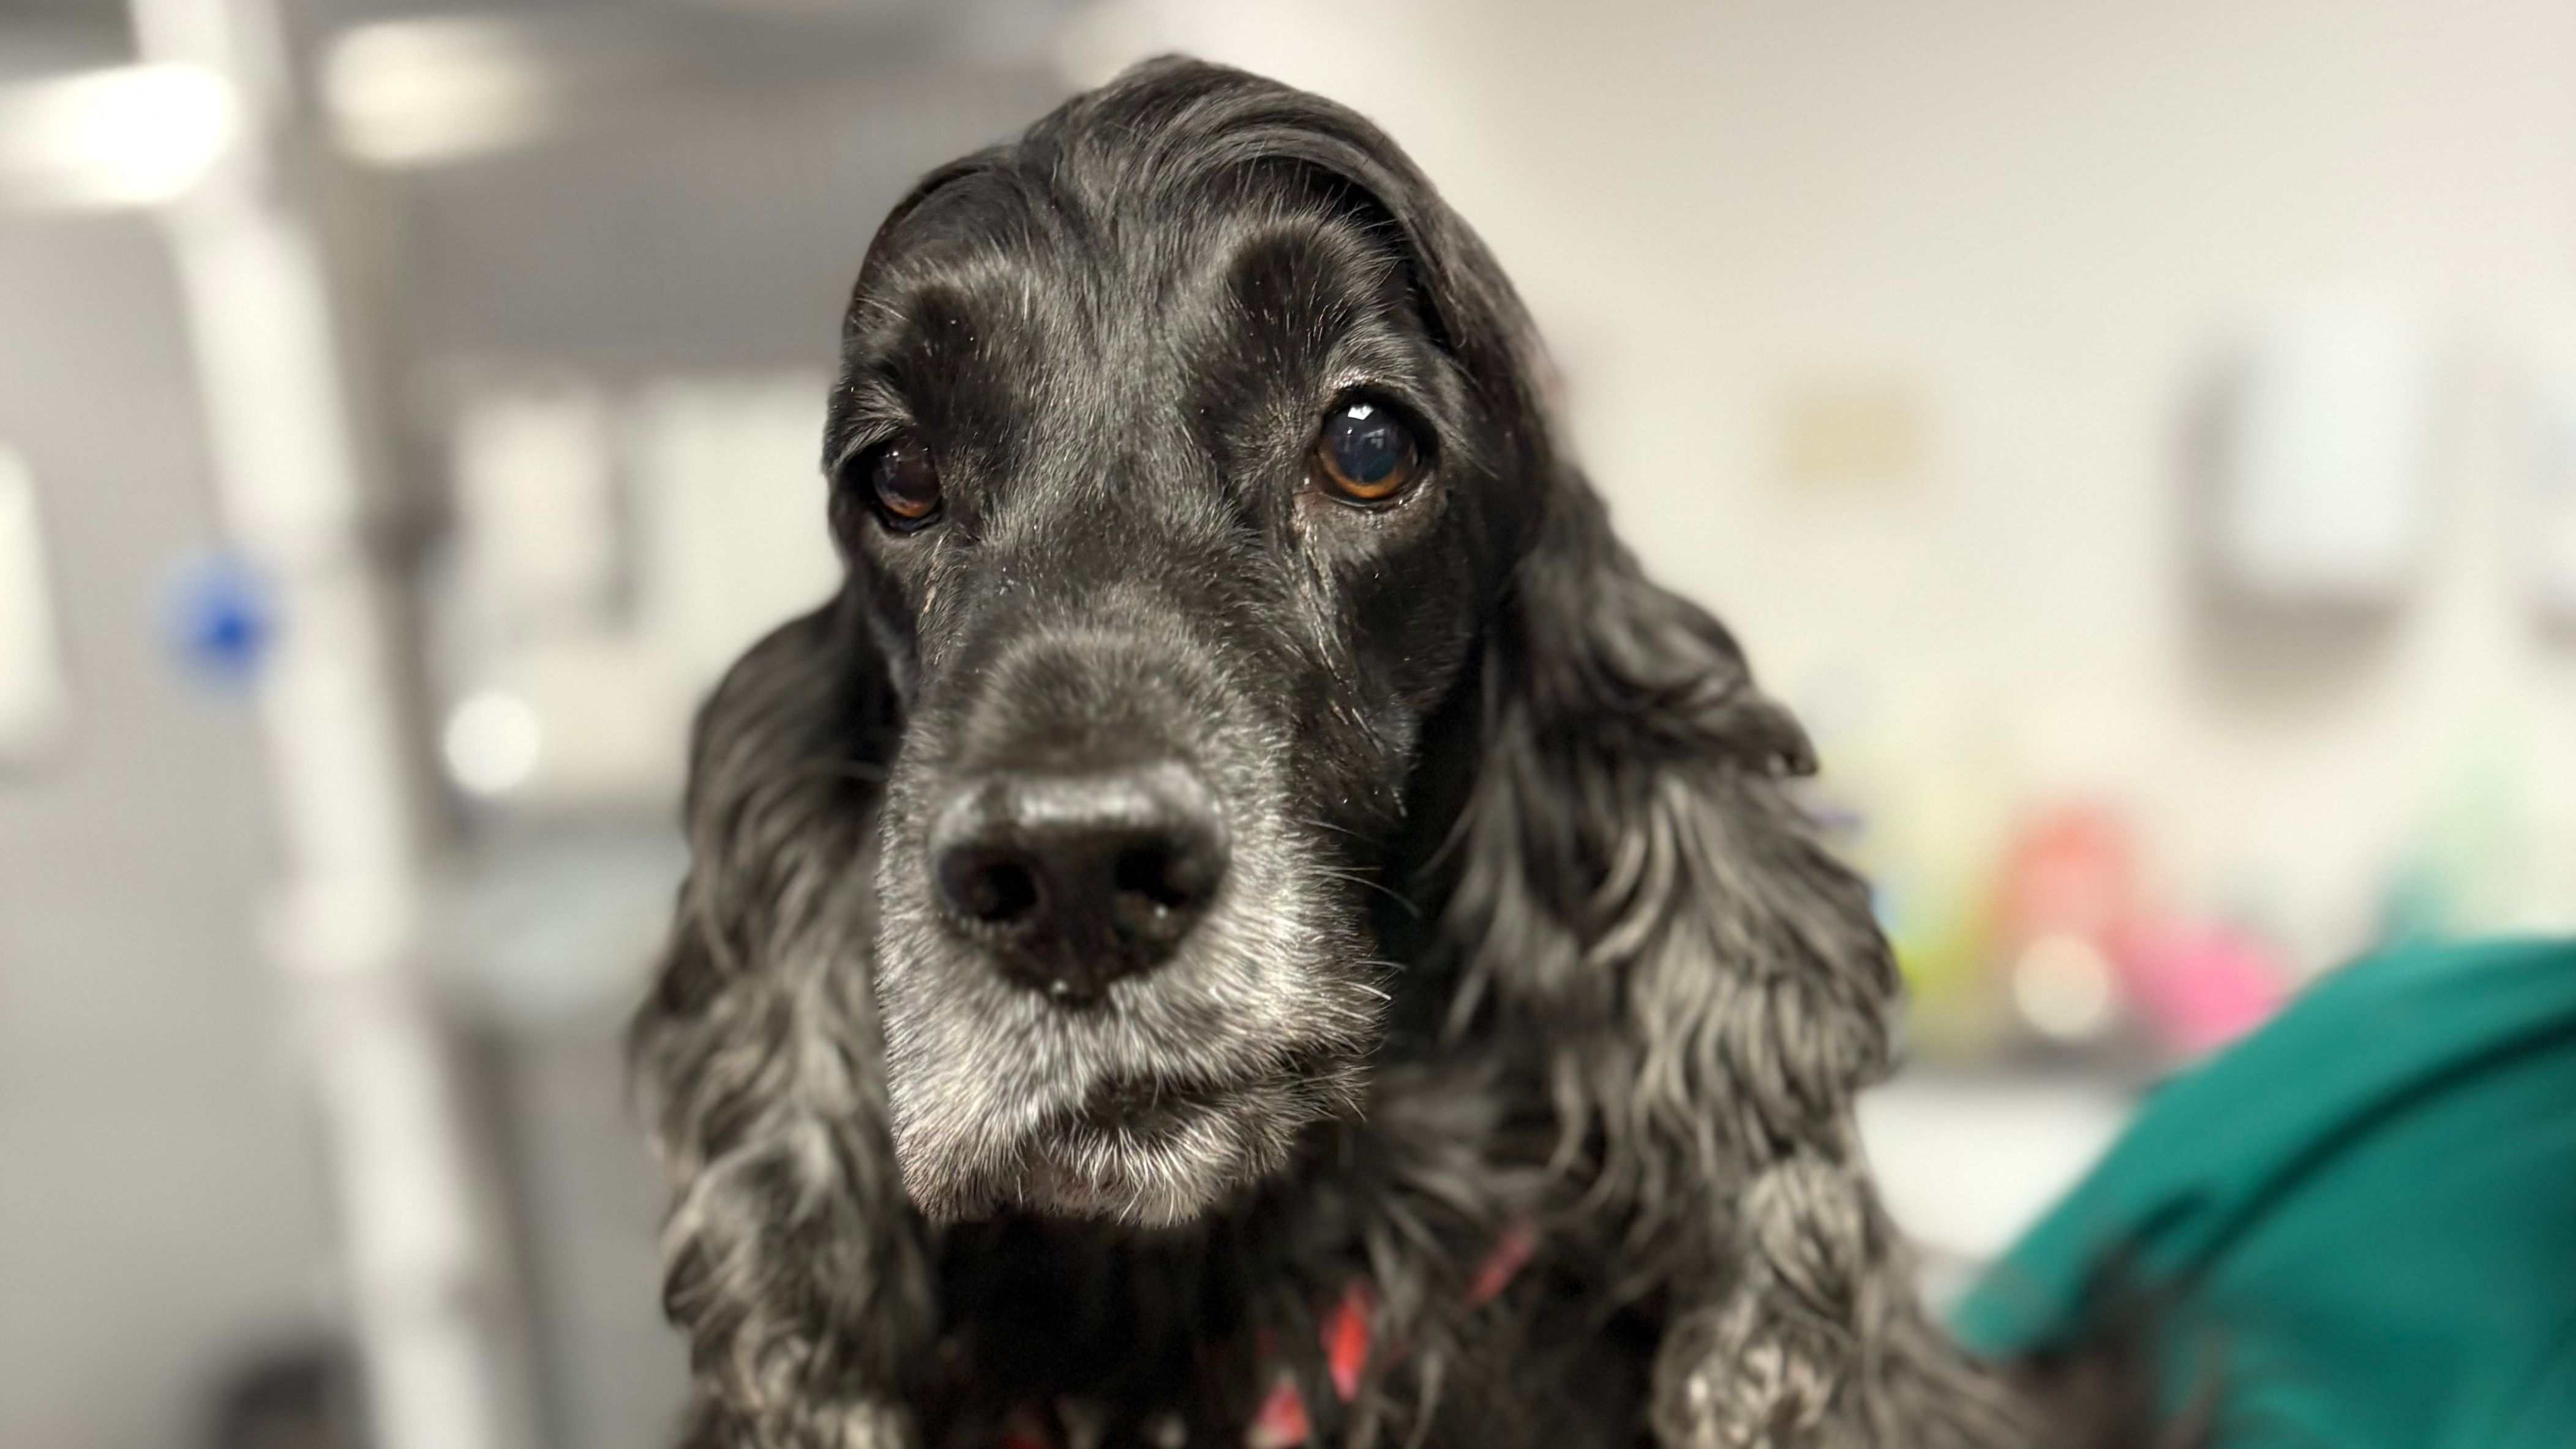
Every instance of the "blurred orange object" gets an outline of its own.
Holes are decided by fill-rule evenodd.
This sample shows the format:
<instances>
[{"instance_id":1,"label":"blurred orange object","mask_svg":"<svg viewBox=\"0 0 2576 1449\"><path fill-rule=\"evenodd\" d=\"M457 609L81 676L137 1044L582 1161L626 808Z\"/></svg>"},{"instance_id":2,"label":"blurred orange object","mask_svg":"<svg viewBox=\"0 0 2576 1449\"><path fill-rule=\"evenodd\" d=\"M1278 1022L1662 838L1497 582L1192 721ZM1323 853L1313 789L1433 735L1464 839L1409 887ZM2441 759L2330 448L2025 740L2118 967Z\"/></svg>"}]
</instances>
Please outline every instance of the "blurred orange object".
<instances>
[{"instance_id":1,"label":"blurred orange object","mask_svg":"<svg viewBox=\"0 0 2576 1449\"><path fill-rule=\"evenodd\" d=\"M2015 1010L2025 1025L2038 1035L2065 1045L2086 1045L2107 1037L2125 1015L2123 949L2133 937L2140 914L2135 847L2125 821L2106 805L2084 802L2051 807L2034 815L2009 845L1997 880L1995 943Z\"/></svg>"},{"instance_id":2,"label":"blurred orange object","mask_svg":"<svg viewBox=\"0 0 2576 1449\"><path fill-rule=\"evenodd\" d=\"M2035 815L2010 845L1999 882L1999 930L2006 950L2015 952L2043 936L2077 935L2108 947L2132 926L2137 910L2136 854L2129 829L2116 810L2098 803L2085 802L2052 807Z\"/></svg>"}]
</instances>

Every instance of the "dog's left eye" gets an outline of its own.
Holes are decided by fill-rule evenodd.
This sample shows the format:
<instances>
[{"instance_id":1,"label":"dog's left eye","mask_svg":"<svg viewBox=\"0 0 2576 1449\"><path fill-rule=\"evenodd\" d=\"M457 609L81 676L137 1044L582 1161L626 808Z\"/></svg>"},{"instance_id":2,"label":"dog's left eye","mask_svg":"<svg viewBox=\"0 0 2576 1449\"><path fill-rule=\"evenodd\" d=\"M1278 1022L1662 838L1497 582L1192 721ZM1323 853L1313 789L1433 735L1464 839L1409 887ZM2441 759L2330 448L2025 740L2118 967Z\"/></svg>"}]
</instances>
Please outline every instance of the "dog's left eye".
<instances>
[{"instance_id":1,"label":"dog's left eye","mask_svg":"<svg viewBox=\"0 0 2576 1449\"><path fill-rule=\"evenodd\" d=\"M1325 420L1315 448L1316 471L1328 487L1350 501L1372 504L1388 502L1401 493L1421 471L1422 451L1412 432L1387 404L1364 398L1340 403Z\"/></svg>"},{"instance_id":2,"label":"dog's left eye","mask_svg":"<svg viewBox=\"0 0 2576 1449\"><path fill-rule=\"evenodd\" d=\"M919 438L908 435L896 438L877 449L869 463L868 476L879 512L890 526L905 531L920 528L935 520L941 510L942 494L938 470L928 447Z\"/></svg>"}]
</instances>

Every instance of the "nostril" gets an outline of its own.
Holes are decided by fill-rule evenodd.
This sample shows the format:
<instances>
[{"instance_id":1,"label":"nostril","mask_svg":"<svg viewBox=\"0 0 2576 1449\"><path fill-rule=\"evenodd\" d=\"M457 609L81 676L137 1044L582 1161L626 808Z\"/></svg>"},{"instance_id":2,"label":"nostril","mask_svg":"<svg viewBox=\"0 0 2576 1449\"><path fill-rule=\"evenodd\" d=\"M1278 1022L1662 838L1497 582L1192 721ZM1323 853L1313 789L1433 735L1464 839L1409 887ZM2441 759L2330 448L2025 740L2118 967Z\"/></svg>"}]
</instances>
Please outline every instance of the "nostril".
<instances>
[{"instance_id":1,"label":"nostril","mask_svg":"<svg viewBox=\"0 0 2576 1449\"><path fill-rule=\"evenodd\" d=\"M942 885L952 905L962 916L991 925L1009 925L1036 914L1041 895L1037 874L1025 860L997 852L961 850L951 852L942 860Z\"/></svg>"},{"instance_id":2,"label":"nostril","mask_svg":"<svg viewBox=\"0 0 2576 1449\"><path fill-rule=\"evenodd\" d=\"M1183 870L1180 854L1163 844L1134 847L1119 854L1113 869L1113 885L1118 892L1138 897L1156 908L1173 911L1188 909L1199 902L1201 887L1186 877L1196 873Z\"/></svg>"}]
</instances>

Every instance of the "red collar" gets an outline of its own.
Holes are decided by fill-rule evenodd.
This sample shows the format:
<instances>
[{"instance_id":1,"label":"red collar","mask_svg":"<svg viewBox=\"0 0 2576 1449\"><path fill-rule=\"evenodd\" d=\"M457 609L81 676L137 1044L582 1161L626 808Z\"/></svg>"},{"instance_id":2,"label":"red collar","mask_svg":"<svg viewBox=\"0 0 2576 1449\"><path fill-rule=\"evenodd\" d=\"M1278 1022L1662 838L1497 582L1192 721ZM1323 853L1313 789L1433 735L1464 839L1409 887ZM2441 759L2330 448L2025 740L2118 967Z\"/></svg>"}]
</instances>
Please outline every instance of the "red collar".
<instances>
[{"instance_id":1,"label":"red collar","mask_svg":"<svg viewBox=\"0 0 2576 1449\"><path fill-rule=\"evenodd\" d=\"M1377 1298L1373 1284L1365 1277L1352 1279L1321 1326L1320 1340L1336 1396L1346 1405L1356 1398L1373 1346ZM1272 1370L1272 1384L1245 1435L1245 1449L1296 1449L1310 1441L1311 1429L1304 1401L1289 1370L1282 1366ZM1472 1311L1500 1295L1527 1266L1537 1247L1537 1230L1533 1221L1522 1217L1507 1225L1473 1275L1463 1305Z\"/></svg>"},{"instance_id":2,"label":"red collar","mask_svg":"<svg viewBox=\"0 0 2576 1449\"><path fill-rule=\"evenodd\" d=\"M1356 1399L1373 1350L1378 1297L1371 1280L1360 1276L1349 1281L1319 1327L1319 1336L1333 1390L1345 1405ZM1312 1438L1311 1422L1291 1369L1275 1362L1269 1371L1271 1384L1244 1435L1244 1449L1299 1449ZM1508 1224L1473 1274L1463 1302L1468 1310L1478 1309L1504 1292L1529 1264L1539 1242L1535 1224L1525 1217ZM1032 1407L1013 1414L1004 1427L999 1449L1059 1449L1045 1415ZM1401 1344L1389 1358L1401 1357ZM1264 1358L1276 1358L1265 1348Z\"/></svg>"}]
</instances>

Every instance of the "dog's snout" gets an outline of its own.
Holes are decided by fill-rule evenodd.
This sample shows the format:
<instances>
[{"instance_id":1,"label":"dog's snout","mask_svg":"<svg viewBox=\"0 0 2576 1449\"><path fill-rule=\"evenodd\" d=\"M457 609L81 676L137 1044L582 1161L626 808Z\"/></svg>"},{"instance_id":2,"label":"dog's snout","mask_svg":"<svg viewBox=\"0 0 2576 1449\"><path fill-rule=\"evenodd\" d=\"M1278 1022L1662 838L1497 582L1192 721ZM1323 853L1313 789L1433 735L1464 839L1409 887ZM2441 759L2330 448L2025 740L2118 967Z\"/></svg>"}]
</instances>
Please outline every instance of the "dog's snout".
<instances>
[{"instance_id":1,"label":"dog's snout","mask_svg":"<svg viewBox=\"0 0 2576 1449\"><path fill-rule=\"evenodd\" d=\"M1175 761L1084 773L996 773L965 784L937 815L928 840L940 906L955 925L989 945L1006 973L1025 984L1071 1002L1095 1001L1117 978L1156 966L1173 954L1215 895L1229 860L1227 833L1213 794L1196 773Z\"/></svg>"}]
</instances>

